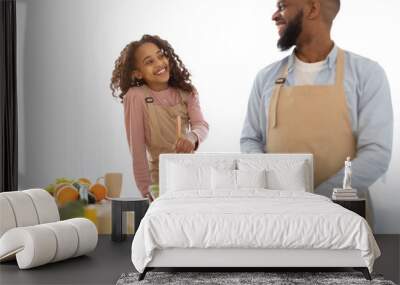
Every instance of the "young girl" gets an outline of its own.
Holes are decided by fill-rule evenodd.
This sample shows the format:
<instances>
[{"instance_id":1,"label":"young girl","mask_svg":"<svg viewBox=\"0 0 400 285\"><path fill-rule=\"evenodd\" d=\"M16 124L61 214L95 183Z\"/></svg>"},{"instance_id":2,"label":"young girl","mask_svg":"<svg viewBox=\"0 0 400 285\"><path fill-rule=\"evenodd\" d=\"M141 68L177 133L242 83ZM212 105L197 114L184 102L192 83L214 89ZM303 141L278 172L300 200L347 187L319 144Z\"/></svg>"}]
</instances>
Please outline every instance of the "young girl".
<instances>
[{"instance_id":1,"label":"young girl","mask_svg":"<svg viewBox=\"0 0 400 285\"><path fill-rule=\"evenodd\" d=\"M149 191L150 185L158 185L158 172L159 154L164 153L190 153L197 149L199 144L207 137L209 127L202 114L199 103L198 95L190 79L190 74L178 56L168 42L157 36L144 35L140 40L129 43L122 51L115 63L110 86L113 96L122 99L124 108L126 132L133 162L133 170L136 183L143 197L153 198Z\"/></svg>"}]
</instances>

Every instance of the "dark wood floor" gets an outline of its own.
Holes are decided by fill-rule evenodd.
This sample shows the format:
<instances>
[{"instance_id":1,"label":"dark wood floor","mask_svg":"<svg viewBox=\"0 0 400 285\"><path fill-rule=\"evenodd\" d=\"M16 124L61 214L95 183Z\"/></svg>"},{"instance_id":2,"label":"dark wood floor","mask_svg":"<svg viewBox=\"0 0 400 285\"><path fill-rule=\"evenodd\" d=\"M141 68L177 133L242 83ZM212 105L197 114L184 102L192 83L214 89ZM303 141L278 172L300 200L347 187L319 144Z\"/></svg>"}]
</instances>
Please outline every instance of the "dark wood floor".
<instances>
[{"instance_id":1,"label":"dark wood floor","mask_svg":"<svg viewBox=\"0 0 400 285\"><path fill-rule=\"evenodd\" d=\"M132 238L129 238L123 242L117 243L111 241L109 236L100 236L98 245L95 251L88 255L28 270L19 270L17 266L16 262L11 262L0 264L0 285L17 284L115 284L121 274L125 272L135 271L130 258L130 250ZM400 279L400 235L376 235L376 239L382 252L382 256L375 262L374 272L383 274L385 278L393 281L398 284Z\"/></svg>"}]
</instances>

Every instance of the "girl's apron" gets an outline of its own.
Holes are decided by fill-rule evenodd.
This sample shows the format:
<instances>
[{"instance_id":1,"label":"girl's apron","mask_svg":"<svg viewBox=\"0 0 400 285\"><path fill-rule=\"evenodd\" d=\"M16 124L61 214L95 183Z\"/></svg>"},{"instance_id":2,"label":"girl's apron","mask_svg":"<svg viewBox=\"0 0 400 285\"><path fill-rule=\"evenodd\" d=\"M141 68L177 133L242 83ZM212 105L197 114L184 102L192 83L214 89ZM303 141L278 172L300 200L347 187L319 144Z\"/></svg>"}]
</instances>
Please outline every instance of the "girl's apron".
<instances>
[{"instance_id":1,"label":"girl's apron","mask_svg":"<svg viewBox=\"0 0 400 285\"><path fill-rule=\"evenodd\" d=\"M146 95L145 102L146 108L144 109L147 114L149 130L150 135L146 142L147 150L147 156L148 158L152 184L159 184L159 155L163 153L175 153L175 144L177 140L177 117L181 116L181 128L184 133L189 130L189 120L187 106L187 98L188 94L179 91L180 99L178 104L174 106L162 106L154 103L154 99L151 95L151 91L144 85L145 95Z\"/></svg>"}]
</instances>

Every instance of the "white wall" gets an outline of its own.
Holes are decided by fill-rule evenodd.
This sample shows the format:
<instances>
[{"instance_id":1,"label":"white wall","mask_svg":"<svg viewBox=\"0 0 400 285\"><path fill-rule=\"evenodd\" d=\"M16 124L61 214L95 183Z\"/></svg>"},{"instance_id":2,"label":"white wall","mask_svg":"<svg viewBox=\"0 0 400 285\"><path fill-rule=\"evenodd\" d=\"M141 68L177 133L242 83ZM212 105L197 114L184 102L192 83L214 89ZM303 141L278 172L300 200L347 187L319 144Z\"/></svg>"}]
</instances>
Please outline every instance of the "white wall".
<instances>
[{"instance_id":1,"label":"white wall","mask_svg":"<svg viewBox=\"0 0 400 285\"><path fill-rule=\"evenodd\" d=\"M277 32L270 16L275 8L275 1L255 0L202 0L109 0L17 0L18 36L18 75L20 156L19 161L19 180L21 188L45 186L59 176L96 178L109 171L119 171L124 173L123 196L139 196L132 178L131 161L124 131L122 105L112 99L108 86L114 61L123 47L129 42L137 39L143 34L157 34L169 41L192 73L194 82L200 93L203 110L211 128L208 139L199 150L205 152L239 152L239 139L249 93L255 74L264 66L285 56L276 49ZM392 163L386 175L371 188L376 233L400 233L400 177L399 104L400 80L398 80L400 61L397 53L400 49L396 19L400 6L397 0L374 1L370 0L342 0L342 10L334 25L333 38L342 47L376 60L385 68L391 84L395 118L395 134Z\"/></svg>"}]
</instances>

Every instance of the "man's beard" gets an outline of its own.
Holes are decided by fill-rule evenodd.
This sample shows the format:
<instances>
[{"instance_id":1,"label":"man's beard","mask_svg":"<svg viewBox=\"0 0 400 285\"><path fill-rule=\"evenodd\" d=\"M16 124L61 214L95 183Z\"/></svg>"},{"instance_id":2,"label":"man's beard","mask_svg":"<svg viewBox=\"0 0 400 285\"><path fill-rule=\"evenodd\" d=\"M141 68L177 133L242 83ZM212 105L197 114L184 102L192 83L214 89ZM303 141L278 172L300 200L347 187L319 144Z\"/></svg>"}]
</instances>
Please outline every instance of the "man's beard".
<instances>
[{"instance_id":1,"label":"man's beard","mask_svg":"<svg viewBox=\"0 0 400 285\"><path fill-rule=\"evenodd\" d=\"M282 51L285 51L289 49L293 46L296 45L297 40L299 36L302 31L302 24L303 12L302 10L298 12L298 13L294 18L294 19L289 22L283 34L280 38L277 43L278 48Z\"/></svg>"}]
</instances>

